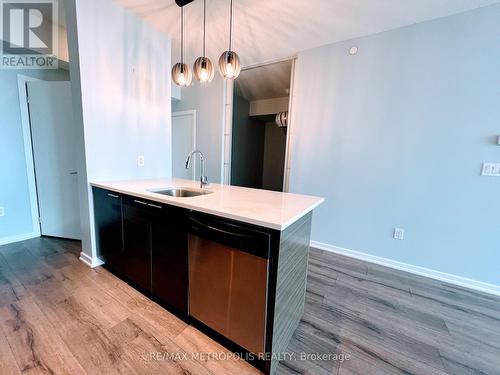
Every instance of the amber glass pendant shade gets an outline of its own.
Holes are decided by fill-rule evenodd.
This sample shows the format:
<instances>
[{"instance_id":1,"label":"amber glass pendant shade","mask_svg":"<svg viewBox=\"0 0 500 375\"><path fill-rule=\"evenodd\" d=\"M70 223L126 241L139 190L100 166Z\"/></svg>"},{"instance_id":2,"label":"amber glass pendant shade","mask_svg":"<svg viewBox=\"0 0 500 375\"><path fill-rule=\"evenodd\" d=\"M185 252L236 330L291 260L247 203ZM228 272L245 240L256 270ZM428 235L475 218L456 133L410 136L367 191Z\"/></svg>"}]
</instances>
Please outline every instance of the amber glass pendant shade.
<instances>
[{"instance_id":1,"label":"amber glass pendant shade","mask_svg":"<svg viewBox=\"0 0 500 375\"><path fill-rule=\"evenodd\" d=\"M219 57L219 66L220 72L224 78L233 79L237 78L241 71L241 66L239 57L237 53L233 51L226 51Z\"/></svg>"},{"instance_id":2,"label":"amber glass pendant shade","mask_svg":"<svg viewBox=\"0 0 500 375\"><path fill-rule=\"evenodd\" d=\"M213 65L209 58L205 57L200 57L196 59L196 60L193 66L193 70L194 76L199 82L203 83L207 83L211 82L214 76L214 70Z\"/></svg>"},{"instance_id":3,"label":"amber glass pendant shade","mask_svg":"<svg viewBox=\"0 0 500 375\"><path fill-rule=\"evenodd\" d=\"M172 71L172 81L179 86L187 87L187 86L191 85L192 81L192 72L188 65L183 63L177 63L173 66Z\"/></svg>"},{"instance_id":4,"label":"amber glass pendant shade","mask_svg":"<svg viewBox=\"0 0 500 375\"><path fill-rule=\"evenodd\" d=\"M233 0L230 0L230 14L229 37L229 47L227 51L223 52L219 59L219 69L222 76L227 79L234 79L238 77L241 70L241 66L239 57L237 53L232 50L232 36L233 14Z\"/></svg>"},{"instance_id":5,"label":"amber glass pendant shade","mask_svg":"<svg viewBox=\"0 0 500 375\"><path fill-rule=\"evenodd\" d=\"M203 28L202 51L202 55L196 59L193 65L193 70L195 78L201 83L207 83L211 82L214 76L214 68L212 63L208 57L206 57L206 0L203 0Z\"/></svg>"}]
</instances>

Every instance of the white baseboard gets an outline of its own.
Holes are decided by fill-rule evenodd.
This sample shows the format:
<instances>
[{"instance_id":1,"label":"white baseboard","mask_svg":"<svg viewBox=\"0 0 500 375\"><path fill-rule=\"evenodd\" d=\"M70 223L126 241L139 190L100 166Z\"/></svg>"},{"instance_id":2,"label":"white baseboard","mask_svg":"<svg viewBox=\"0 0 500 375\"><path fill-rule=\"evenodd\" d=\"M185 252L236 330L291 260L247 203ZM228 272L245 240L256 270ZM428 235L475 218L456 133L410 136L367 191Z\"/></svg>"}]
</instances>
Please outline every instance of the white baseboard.
<instances>
[{"instance_id":1,"label":"white baseboard","mask_svg":"<svg viewBox=\"0 0 500 375\"><path fill-rule=\"evenodd\" d=\"M328 251L349 257L376 264L422 276L427 277L452 284L490 294L500 296L500 286L466 278L459 276L408 264L372 255L357 251L347 249L315 241L311 241L309 246L322 250Z\"/></svg>"},{"instance_id":2,"label":"white baseboard","mask_svg":"<svg viewBox=\"0 0 500 375\"><path fill-rule=\"evenodd\" d=\"M22 241L38 237L40 236L40 234L36 232L30 232L30 233L0 238L0 245L4 245L8 244Z\"/></svg>"},{"instance_id":3,"label":"white baseboard","mask_svg":"<svg viewBox=\"0 0 500 375\"><path fill-rule=\"evenodd\" d=\"M104 263L103 261L96 257L93 258L89 256L83 252L80 253L80 257L79 259L90 267L93 268L103 265Z\"/></svg>"}]
</instances>

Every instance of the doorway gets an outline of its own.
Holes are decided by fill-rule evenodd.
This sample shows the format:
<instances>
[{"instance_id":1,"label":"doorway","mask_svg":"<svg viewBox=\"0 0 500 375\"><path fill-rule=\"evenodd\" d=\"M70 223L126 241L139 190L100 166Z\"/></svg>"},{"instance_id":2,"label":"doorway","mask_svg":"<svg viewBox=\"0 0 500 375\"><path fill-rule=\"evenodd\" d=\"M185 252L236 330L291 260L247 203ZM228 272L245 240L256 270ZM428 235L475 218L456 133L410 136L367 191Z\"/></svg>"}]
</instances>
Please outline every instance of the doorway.
<instances>
[{"instance_id":1,"label":"doorway","mask_svg":"<svg viewBox=\"0 0 500 375\"><path fill-rule=\"evenodd\" d=\"M230 177L231 185L277 191L285 191L288 130L293 66L293 59L243 70L234 84L232 100L233 109L232 114Z\"/></svg>"},{"instance_id":2,"label":"doorway","mask_svg":"<svg viewBox=\"0 0 500 375\"><path fill-rule=\"evenodd\" d=\"M44 81L22 76L18 76L19 95L27 160L28 175L33 221L35 230L39 235L79 240L81 236L78 187L78 155L75 151L77 142L77 130L73 116L71 90L69 81Z\"/></svg>"}]
</instances>

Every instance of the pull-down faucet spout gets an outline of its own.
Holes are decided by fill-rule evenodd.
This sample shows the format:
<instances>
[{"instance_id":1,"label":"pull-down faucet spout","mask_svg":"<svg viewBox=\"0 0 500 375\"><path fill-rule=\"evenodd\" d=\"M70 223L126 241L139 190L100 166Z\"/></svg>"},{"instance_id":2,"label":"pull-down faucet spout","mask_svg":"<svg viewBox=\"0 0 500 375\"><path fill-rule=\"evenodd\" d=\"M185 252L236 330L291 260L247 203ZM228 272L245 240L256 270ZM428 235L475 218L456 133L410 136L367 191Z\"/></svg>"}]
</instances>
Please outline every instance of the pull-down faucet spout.
<instances>
[{"instance_id":1,"label":"pull-down faucet spout","mask_svg":"<svg viewBox=\"0 0 500 375\"><path fill-rule=\"evenodd\" d=\"M188 154L185 166L187 170L188 169L190 168L191 162L192 157L196 154L200 155L201 166L200 187L200 188L204 188L209 184L205 169L205 158L202 152L201 151L196 149L197 150L194 150Z\"/></svg>"}]
</instances>

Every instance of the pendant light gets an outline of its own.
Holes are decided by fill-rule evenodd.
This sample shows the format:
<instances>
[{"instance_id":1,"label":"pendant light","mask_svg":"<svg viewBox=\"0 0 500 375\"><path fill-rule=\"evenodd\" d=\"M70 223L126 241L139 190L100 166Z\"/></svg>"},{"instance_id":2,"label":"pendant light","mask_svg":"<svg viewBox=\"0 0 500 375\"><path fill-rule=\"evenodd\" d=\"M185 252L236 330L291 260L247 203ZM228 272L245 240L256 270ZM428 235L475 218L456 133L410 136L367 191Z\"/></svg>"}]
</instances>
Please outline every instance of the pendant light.
<instances>
[{"instance_id":1,"label":"pendant light","mask_svg":"<svg viewBox=\"0 0 500 375\"><path fill-rule=\"evenodd\" d=\"M191 70L188 65L184 63L183 39L184 29L184 24L183 7L181 7L181 34L180 49L181 61L173 66L172 71L172 78L175 83L179 86L183 86L185 87L190 85L192 81L192 74Z\"/></svg>"},{"instance_id":2,"label":"pendant light","mask_svg":"<svg viewBox=\"0 0 500 375\"><path fill-rule=\"evenodd\" d=\"M232 30L233 8L233 2L234 1L230 0L230 21L229 42L229 46L228 50L221 55L219 59L219 67L221 75L225 78L229 79L233 79L237 78L241 71L241 67L239 57L236 52L231 50L232 46Z\"/></svg>"},{"instance_id":3,"label":"pendant light","mask_svg":"<svg viewBox=\"0 0 500 375\"><path fill-rule=\"evenodd\" d=\"M203 35L202 56L197 58L194 63L193 68L194 75L197 80L202 83L207 83L211 82L214 76L214 70L213 65L209 58L206 55L206 0L203 0Z\"/></svg>"},{"instance_id":4,"label":"pendant light","mask_svg":"<svg viewBox=\"0 0 500 375\"><path fill-rule=\"evenodd\" d=\"M283 111L285 112L280 112L276 115L275 120L276 125L281 128L286 128L288 124L288 111Z\"/></svg>"}]
</instances>

